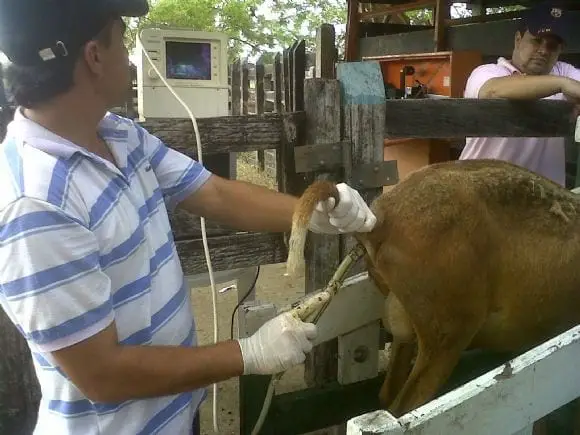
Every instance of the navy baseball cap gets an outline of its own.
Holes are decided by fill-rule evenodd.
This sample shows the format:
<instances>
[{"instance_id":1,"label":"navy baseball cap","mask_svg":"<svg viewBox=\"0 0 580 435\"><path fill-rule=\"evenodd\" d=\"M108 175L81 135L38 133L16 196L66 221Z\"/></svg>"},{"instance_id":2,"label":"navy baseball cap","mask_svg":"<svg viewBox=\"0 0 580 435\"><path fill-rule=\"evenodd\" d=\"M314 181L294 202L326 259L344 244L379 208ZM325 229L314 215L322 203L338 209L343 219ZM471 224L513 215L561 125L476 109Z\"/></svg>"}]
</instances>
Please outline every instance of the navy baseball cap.
<instances>
[{"instance_id":1,"label":"navy baseball cap","mask_svg":"<svg viewBox=\"0 0 580 435\"><path fill-rule=\"evenodd\" d=\"M147 0L0 0L0 49L12 63L22 65L58 64L60 60L76 54L83 45L94 37L103 29L111 17L138 17L148 13L149 5Z\"/></svg>"},{"instance_id":2,"label":"navy baseball cap","mask_svg":"<svg viewBox=\"0 0 580 435\"><path fill-rule=\"evenodd\" d=\"M535 36L540 36L551 35L556 37L563 41L566 41L570 26L570 17L567 10L555 2L544 2L527 10L523 17L524 22L529 32Z\"/></svg>"}]
</instances>

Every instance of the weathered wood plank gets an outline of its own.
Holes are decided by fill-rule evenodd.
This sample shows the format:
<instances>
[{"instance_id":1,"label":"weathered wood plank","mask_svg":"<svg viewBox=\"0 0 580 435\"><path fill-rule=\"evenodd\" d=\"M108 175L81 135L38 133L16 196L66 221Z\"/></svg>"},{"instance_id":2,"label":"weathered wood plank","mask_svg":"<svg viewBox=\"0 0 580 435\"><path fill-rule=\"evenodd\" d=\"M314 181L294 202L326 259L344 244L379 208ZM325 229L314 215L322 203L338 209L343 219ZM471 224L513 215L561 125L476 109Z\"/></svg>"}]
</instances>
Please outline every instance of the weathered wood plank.
<instances>
[{"instance_id":1,"label":"weathered wood plank","mask_svg":"<svg viewBox=\"0 0 580 435\"><path fill-rule=\"evenodd\" d=\"M384 139L383 127L385 122L385 103L386 97L380 67L377 63L363 62L359 63L346 63L337 65L337 76L340 81L342 98L342 107L344 122L345 141L351 141L350 165L345 165L346 181L355 186L363 177L355 169L361 165L375 164L378 169L384 162L383 147ZM339 382L346 383L371 377L378 371L378 362L380 326L379 322L374 322L338 339L338 353L340 364L338 375ZM368 204L382 193L382 185L371 188L360 189L360 194ZM345 235L341 240L341 249L343 257L355 246L356 241L352 235ZM356 363L352 357L352 345L358 341L363 347L366 358ZM364 268L364 262L360 262L349 270L350 275L362 272ZM389 178L396 182L398 173L395 166ZM365 343L360 337L375 337Z\"/></svg>"},{"instance_id":2,"label":"weathered wood plank","mask_svg":"<svg viewBox=\"0 0 580 435\"><path fill-rule=\"evenodd\" d=\"M263 56L261 56L258 60L255 67L256 83L255 100L256 98L256 113L260 115L265 112L264 106L265 100L265 93L264 89L265 79L265 68ZM264 150L258 150L257 153L257 159L260 170L265 170L265 154Z\"/></svg>"},{"instance_id":3,"label":"weathered wood plank","mask_svg":"<svg viewBox=\"0 0 580 435\"><path fill-rule=\"evenodd\" d=\"M385 107L386 97L382 83L380 66L376 63L364 62L338 64L337 69L337 75L340 81L343 101L345 141L350 141L351 152L350 159L350 164L346 164L346 180L351 184L358 184L358 180L354 180L353 176L358 174L353 169L362 164L383 163L384 159L383 149L384 139L384 131L381 127L385 122ZM382 192L382 188L363 189L360 194L369 203ZM355 240L351 235L344 238L343 252L347 252L354 246ZM350 273L360 273L362 265L358 264ZM398 180L394 173L390 184L395 184ZM409 118L404 122L410 122Z\"/></svg>"},{"instance_id":4,"label":"weathered wood plank","mask_svg":"<svg viewBox=\"0 0 580 435\"><path fill-rule=\"evenodd\" d=\"M231 235L219 236L208 238L209 251L212 257L212 266L214 271L221 271L260 265L281 263L286 261L287 251L284 241L283 234L273 233L237 233ZM191 240L177 241L177 250L185 275L191 275L208 272L203 249L202 238Z\"/></svg>"},{"instance_id":5,"label":"weathered wood plank","mask_svg":"<svg viewBox=\"0 0 580 435\"><path fill-rule=\"evenodd\" d=\"M292 94L293 104L292 102L293 111L300 111L304 110L305 99L304 94L305 79L306 59L306 54L305 41L301 40L296 43L292 51L292 66L293 70L292 75Z\"/></svg>"},{"instance_id":6,"label":"weathered wood plank","mask_svg":"<svg viewBox=\"0 0 580 435\"><path fill-rule=\"evenodd\" d=\"M286 112L291 112L294 110L292 106L291 91L291 63L290 48L288 48L283 51L282 66L283 64L283 72L282 76L283 78L284 100L284 108Z\"/></svg>"},{"instance_id":7,"label":"weathered wood plank","mask_svg":"<svg viewBox=\"0 0 580 435\"><path fill-rule=\"evenodd\" d=\"M29 435L35 427L38 406L41 397L41 393L32 362L30 351L25 340L2 309L0 308L0 428L0 434Z\"/></svg>"},{"instance_id":8,"label":"weathered wood plank","mask_svg":"<svg viewBox=\"0 0 580 435\"><path fill-rule=\"evenodd\" d=\"M277 53L274 59L273 71L273 75L272 80L274 88L274 111L281 114L284 110L283 72L282 57L281 53Z\"/></svg>"},{"instance_id":9,"label":"weathered wood plank","mask_svg":"<svg viewBox=\"0 0 580 435\"><path fill-rule=\"evenodd\" d=\"M323 24L317 29L316 38L316 55L315 76L319 78L327 78L331 79L335 78L335 66L337 58L336 47L336 37L334 25L328 24Z\"/></svg>"},{"instance_id":10,"label":"weathered wood plank","mask_svg":"<svg viewBox=\"0 0 580 435\"><path fill-rule=\"evenodd\" d=\"M308 121L306 127L306 144L329 143L339 143L341 136L340 85L337 79L314 78L305 81L305 109ZM311 293L323 288L333 275L340 262L340 237L333 235L328 235L309 233L305 251L306 272L305 277L305 293ZM305 363L305 381L308 386L318 386L336 380L338 366L337 361L338 341L335 339L315 347L307 357ZM313 172L308 174L307 178L309 182L319 179L330 179L338 182L340 177L340 171L333 172Z\"/></svg>"},{"instance_id":11,"label":"weathered wood plank","mask_svg":"<svg viewBox=\"0 0 580 435\"><path fill-rule=\"evenodd\" d=\"M249 112L248 108L249 92L249 86L250 88L249 79L249 68L247 60L248 59L244 59L241 66L241 92L242 104L241 111L242 115L247 115Z\"/></svg>"},{"instance_id":12,"label":"weathered wood plank","mask_svg":"<svg viewBox=\"0 0 580 435\"><path fill-rule=\"evenodd\" d=\"M385 411L376 411L356 417L348 422L348 434L353 435L371 434L383 435L406 434L443 434L468 433L472 435L482 435L492 433L510 434L527 427L533 422L579 397L580 391L580 380L575 363L580 356L580 325L555 337L502 365L404 415L397 419Z\"/></svg>"},{"instance_id":13,"label":"weathered wood plank","mask_svg":"<svg viewBox=\"0 0 580 435\"><path fill-rule=\"evenodd\" d=\"M281 146L275 151L277 187L279 192L287 192L288 184L288 180L291 175L291 168L285 163L293 160L289 155L293 156L294 143L292 138L285 134ZM278 53L274 59L272 82L274 87L274 111L279 114L284 113L284 89L283 66L282 54ZM285 133L289 132L284 128Z\"/></svg>"},{"instance_id":14,"label":"weathered wood plank","mask_svg":"<svg viewBox=\"0 0 580 435\"><path fill-rule=\"evenodd\" d=\"M284 122L284 139L279 151L277 149L277 166L279 190L282 192L297 196L303 192L304 188L304 177L299 177L294 170L294 152L295 148L300 141L299 136L300 132L296 126L291 123Z\"/></svg>"},{"instance_id":15,"label":"weathered wood plank","mask_svg":"<svg viewBox=\"0 0 580 435\"><path fill-rule=\"evenodd\" d=\"M241 102L242 98L241 91L241 62L238 58L231 66L231 109L230 113L233 115L241 115ZM202 152L205 153L205 152L202 148Z\"/></svg>"},{"instance_id":16,"label":"weathered wood plank","mask_svg":"<svg viewBox=\"0 0 580 435\"><path fill-rule=\"evenodd\" d=\"M294 165L296 173L314 172L312 171L325 172L330 172L340 170L343 165L343 148L346 146L350 147L350 143L336 142L338 143L304 145L296 148Z\"/></svg>"},{"instance_id":17,"label":"weathered wood plank","mask_svg":"<svg viewBox=\"0 0 580 435\"><path fill-rule=\"evenodd\" d=\"M503 99L489 99L485 100L456 98L446 98L442 99L386 100L386 119L385 137L394 138L460 138L473 136L504 137L542 137L573 136L575 124L573 113L574 107L572 103L553 100L519 101L510 101Z\"/></svg>"},{"instance_id":18,"label":"weathered wood plank","mask_svg":"<svg viewBox=\"0 0 580 435\"><path fill-rule=\"evenodd\" d=\"M367 272L363 272L345 280L340 290L333 298L331 302L321 316L317 323L318 332L317 337L313 341L314 345L326 342L332 339L354 331L373 321L381 319L384 313L384 297L369 278Z\"/></svg>"},{"instance_id":19,"label":"weathered wood plank","mask_svg":"<svg viewBox=\"0 0 580 435\"><path fill-rule=\"evenodd\" d=\"M197 119L202 145L202 155L222 153L252 151L278 148L281 144L284 130L283 123L289 124L297 128L304 120L304 112L283 113L270 113L262 115L248 115L202 118ZM164 141L169 146L194 158L197 154L193 126L190 119L150 119L140 125Z\"/></svg>"},{"instance_id":20,"label":"weathered wood plank","mask_svg":"<svg viewBox=\"0 0 580 435\"><path fill-rule=\"evenodd\" d=\"M201 238L201 225L199 217L185 211L179 209L169 213L169 218L174 238L177 241L192 239ZM238 233L239 231L206 219L206 229L208 237Z\"/></svg>"},{"instance_id":21,"label":"weathered wood plank","mask_svg":"<svg viewBox=\"0 0 580 435\"><path fill-rule=\"evenodd\" d=\"M435 8L435 18L434 41L434 47L435 51L444 51L446 47L447 43L447 25L446 20L449 19L451 6L448 0L437 0Z\"/></svg>"}]
</instances>

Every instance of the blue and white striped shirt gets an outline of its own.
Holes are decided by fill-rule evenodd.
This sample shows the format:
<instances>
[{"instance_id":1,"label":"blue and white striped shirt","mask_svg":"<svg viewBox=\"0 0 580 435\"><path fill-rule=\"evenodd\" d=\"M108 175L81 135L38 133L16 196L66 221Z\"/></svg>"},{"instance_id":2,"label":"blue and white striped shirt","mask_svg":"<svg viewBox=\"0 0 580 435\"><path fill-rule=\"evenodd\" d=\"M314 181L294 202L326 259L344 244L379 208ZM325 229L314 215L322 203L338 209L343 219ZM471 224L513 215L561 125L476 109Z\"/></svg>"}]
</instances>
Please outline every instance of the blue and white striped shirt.
<instances>
[{"instance_id":1,"label":"blue and white striped shirt","mask_svg":"<svg viewBox=\"0 0 580 435\"><path fill-rule=\"evenodd\" d=\"M100 122L99 130L116 160L117 166L54 134L23 116L18 109L0 151L0 305L25 337L31 349L42 395L35 435L190 434L195 411L207 394L205 390L164 397L120 403L93 403L81 393L51 358L50 352L75 344L101 331L114 321L122 344L196 346L197 342L189 292L175 246L167 213L181 200L201 186L211 176L210 172L197 162L171 149L131 120L109 114Z\"/></svg>"}]
</instances>

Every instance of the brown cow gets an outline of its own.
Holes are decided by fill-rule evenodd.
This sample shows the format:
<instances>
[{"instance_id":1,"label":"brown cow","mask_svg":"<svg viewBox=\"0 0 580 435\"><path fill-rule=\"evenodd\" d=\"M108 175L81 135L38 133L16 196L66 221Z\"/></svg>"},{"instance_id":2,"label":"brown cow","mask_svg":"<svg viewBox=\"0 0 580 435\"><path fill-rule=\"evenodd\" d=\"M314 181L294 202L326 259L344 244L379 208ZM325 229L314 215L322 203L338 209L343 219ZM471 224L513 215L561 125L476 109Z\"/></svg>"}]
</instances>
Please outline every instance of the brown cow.
<instances>
[{"instance_id":1,"label":"brown cow","mask_svg":"<svg viewBox=\"0 0 580 435\"><path fill-rule=\"evenodd\" d=\"M378 220L373 232L357 234L357 240L365 247L368 274L386 298L384 324L393 336L386 378L380 392L380 403L395 416L399 416L431 400L452 373L463 351L474 348L504 352L522 352L578 324L580 320L580 197L549 180L513 164L497 160L467 160L434 164L416 171L376 199L371 207ZM314 182L304 193L295 212L288 265L292 270L302 259L307 224L317 201L338 196L334 183Z\"/></svg>"}]
</instances>

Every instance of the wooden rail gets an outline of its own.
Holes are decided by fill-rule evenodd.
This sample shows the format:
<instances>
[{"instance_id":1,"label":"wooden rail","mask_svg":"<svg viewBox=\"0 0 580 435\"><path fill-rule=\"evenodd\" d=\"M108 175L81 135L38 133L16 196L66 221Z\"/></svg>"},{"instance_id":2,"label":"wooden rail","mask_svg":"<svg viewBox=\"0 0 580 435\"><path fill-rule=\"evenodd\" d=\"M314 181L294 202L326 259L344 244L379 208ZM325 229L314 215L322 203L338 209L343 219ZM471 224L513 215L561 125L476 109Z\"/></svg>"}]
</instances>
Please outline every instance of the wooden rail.
<instances>
[{"instance_id":1,"label":"wooden rail","mask_svg":"<svg viewBox=\"0 0 580 435\"><path fill-rule=\"evenodd\" d=\"M348 420L347 435L405 435L436 434L457 435L461 434L482 435L493 433L504 435L531 435L533 422L569 403L580 396L580 379L577 374L576 362L580 357L580 325L553 338L523 354L496 367L467 383L398 418L385 411L374 411Z\"/></svg>"},{"instance_id":2,"label":"wooden rail","mask_svg":"<svg viewBox=\"0 0 580 435\"><path fill-rule=\"evenodd\" d=\"M247 115L201 118L197 120L202 146L202 155L253 151L280 148L284 142L287 130L293 131L299 129L305 118L302 112L296 113L275 113L259 115ZM142 122L143 127L175 149L195 158L197 155L196 144L193 127L191 120L160 119Z\"/></svg>"},{"instance_id":3,"label":"wooden rail","mask_svg":"<svg viewBox=\"0 0 580 435\"><path fill-rule=\"evenodd\" d=\"M490 99L486 100L455 98L434 99L386 100L386 117L385 136L389 138L449 138L480 137L566 137L573 136L575 123L574 105L568 102L553 100L521 101L519 102L502 99Z\"/></svg>"}]
</instances>

